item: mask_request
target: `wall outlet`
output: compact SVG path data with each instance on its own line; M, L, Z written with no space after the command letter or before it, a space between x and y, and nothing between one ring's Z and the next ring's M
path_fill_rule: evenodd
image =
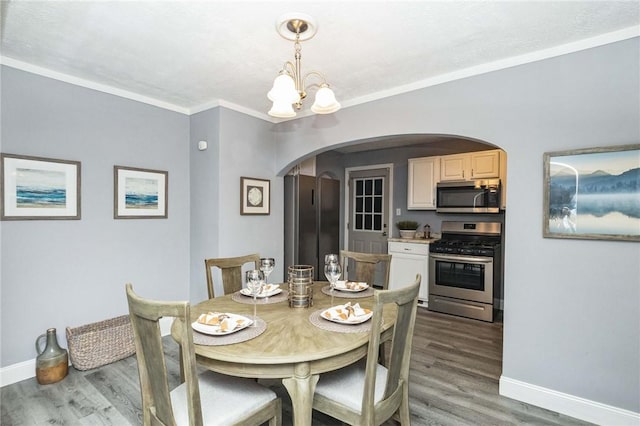
M402 209L398 208L396 210L396 216L400 216L401 214L401 210Z

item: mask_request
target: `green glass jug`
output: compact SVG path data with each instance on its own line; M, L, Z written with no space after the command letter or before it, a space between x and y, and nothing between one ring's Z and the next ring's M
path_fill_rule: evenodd
M38 355L36 359L36 377L39 384L49 384L57 382L63 379L68 374L68 351L62 348L58 345L56 332L56 328L49 328L46 333L39 336L36 340L35 345ZM44 349L41 348L41 340L46 338L46 344Z

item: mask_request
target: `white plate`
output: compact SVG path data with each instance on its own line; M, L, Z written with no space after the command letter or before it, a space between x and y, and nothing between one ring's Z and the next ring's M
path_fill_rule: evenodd
M320 316L327 320L337 323L342 324L348 324L352 325L356 324L360 324L367 321L372 317L373 313L372 311L366 314L358 316L351 316L345 320L341 318L332 316L329 312L330 311L340 307L333 307L323 311Z
M251 325L253 322L252 320L246 317L239 315L228 313L226 313L231 320L242 321L242 323L237 325L234 329L230 330L222 331L219 325L208 325L200 323L196 321L192 323L192 328L195 330L204 334L210 335L221 336L230 334L241 330Z
M273 296L278 294L282 292L282 289L277 285L270 284L268 285L274 287L274 288L268 291L262 292L257 295L256 298L263 298ZM247 288L241 288L240 293L245 296L252 297L253 297L249 289Z
M346 292L360 292L365 290L369 288L368 284L364 282L355 282L339 280L336 284L335 290ZM358 287L352 289L347 287L347 284L356 284L357 286Z

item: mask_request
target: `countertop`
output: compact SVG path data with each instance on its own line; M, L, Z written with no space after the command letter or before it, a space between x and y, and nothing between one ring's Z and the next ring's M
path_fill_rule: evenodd
M434 242L435 241L439 240L439 238L431 238L427 239L423 238L414 238L410 239L404 238L390 238L386 241L391 242L413 243L418 244L429 244Z

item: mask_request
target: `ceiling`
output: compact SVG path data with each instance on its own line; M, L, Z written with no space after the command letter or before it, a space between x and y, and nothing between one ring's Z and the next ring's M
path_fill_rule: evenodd
M315 17L319 31L312 39L302 43L302 72L316 70L325 74L343 108L387 96L451 80L640 35L639 1L297 1L293 2L273 1L2 1L1 7L2 63L7 65L138 100L188 114L221 105L266 119L270 104L266 96L278 71L286 60L293 60L293 43L279 36L275 29L276 19L284 13L302 12ZM308 99L301 116L307 115L311 103Z

